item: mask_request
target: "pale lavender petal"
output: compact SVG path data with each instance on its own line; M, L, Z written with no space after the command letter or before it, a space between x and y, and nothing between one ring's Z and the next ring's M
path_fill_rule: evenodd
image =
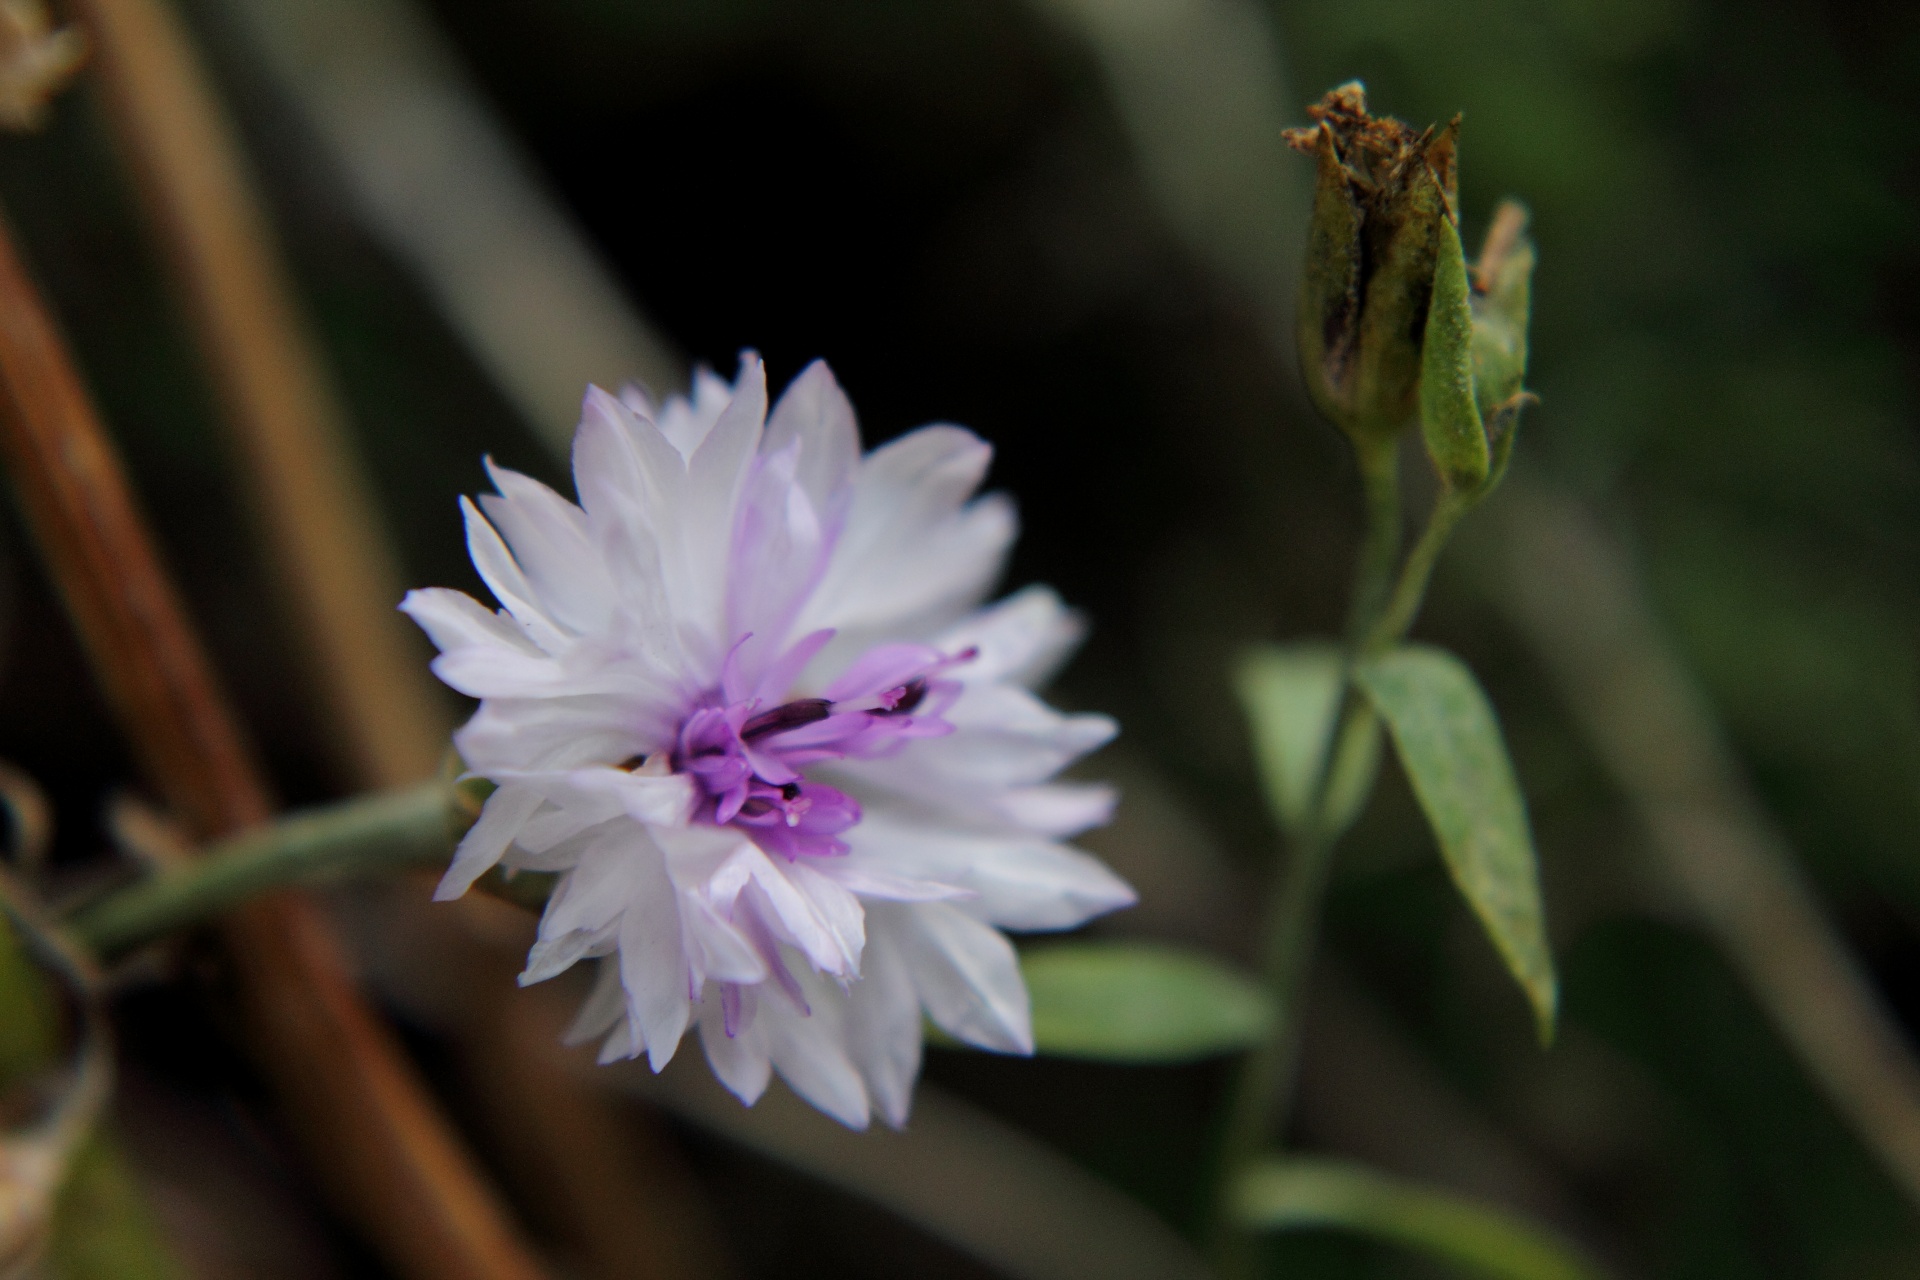
M593 987L567 1030L563 1033L562 1042L570 1047L610 1033L625 1012L625 1001L617 962L599 961Z
M1052 589L1035 584L973 614L941 634L934 644L950 654L973 648L978 654L972 662L953 669L952 677L968 683L1005 680L1032 688L1044 683L1083 640L1086 628L1080 616L1067 608Z
M500 648L534 657L543 656L541 652L515 624L461 592L445 588L426 588L409 591L399 608L426 632L438 649L446 651L468 648Z
M478 878L499 861L521 826L542 803L539 793L529 789L507 786L495 790L484 803L480 817L461 839L448 870L435 889L434 900L443 901L461 897Z
M613 598L612 585L594 548L586 513L545 485L512 470L496 466L489 458L486 466L499 494L481 496L479 502L489 521L503 537L546 614L575 635L606 626Z
M484 582L500 603L526 631L529 637L549 654L560 652L568 646L570 638L545 612L522 570L497 532L471 501L463 496L460 501L465 521L469 554Z
M914 985L933 1022L965 1042L1001 1052L1031 1054L1033 1049L1029 998L1014 950L1004 934L947 904L931 903L901 908L910 917L899 932L900 945L912 972Z
M850 1128L863 1129L868 1125L870 1110L865 1084L849 1053L844 1025L844 997L838 988L811 972L799 975L811 1014L803 1014L785 1001L763 998L755 1023L765 1026L774 1067L797 1095Z
M882 872L963 887L973 895L952 904L957 908L1001 927L1023 930L1054 930L1076 927L1092 917L1133 904L1135 891L1097 859L1075 848L1035 837L992 836L943 828L874 808L848 836L852 851L844 861L853 872L872 866Z
M766 1030L755 1009L746 1027L731 1036L725 1028L719 997L716 992L703 1000L700 1010L699 1027L702 1045L711 1068L722 1084L745 1104L751 1106L761 1097L770 1082L772 1070ZM745 1001L758 1002L757 989L747 989L742 997Z
M824 361L815 360L790 384L770 413L761 453L774 454L798 444L799 450L795 479L830 539L842 529L852 498L852 484L859 465L859 443L854 409Z
M847 997L847 1040L850 1055L859 1068L872 1101L885 1121L894 1128L905 1127L911 1107L912 1087L920 1069L923 1041L921 1004L908 963L895 936L906 923L901 909L878 903L869 910L867 975L849 989Z
M690 1018L689 979L676 893L659 856L641 859L629 903L620 923L618 961L627 1000L627 1016L640 1031L652 1070L659 1072L673 1056Z

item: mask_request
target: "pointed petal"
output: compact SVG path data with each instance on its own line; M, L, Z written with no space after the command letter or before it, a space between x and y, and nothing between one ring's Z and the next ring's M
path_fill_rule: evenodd
M452 862L435 889L434 900L443 901L461 897L478 878L498 862L518 831L540 806L543 800L537 791L504 785L496 790L485 801L479 818L463 837L456 848Z
M1032 1054L1033 1048L1029 999L1014 951L1006 936L949 904L931 903L902 907L909 918L900 932L901 948L912 971L914 984L934 1023L968 1043L1002 1052Z
M652 1069L658 1073L672 1057L690 1019L689 980L676 894L666 872L663 859L657 854L639 861L634 889L620 924L618 962L627 1000L627 1014L640 1031Z
M747 1026L731 1037L726 1033L718 995L710 995L701 1005L699 1027L703 1049L714 1073L724 1086L746 1105L751 1106L762 1096L771 1079L772 1064L762 1019L756 1009ZM743 1002L758 1001L757 991L749 989L742 993Z
M904 1128L910 1110L913 1086L921 1066L923 1037L920 1000L896 935L904 923L899 909L876 903L869 908L868 958L865 975L848 992L847 1039L850 1054L859 1068L876 1109L891 1127Z

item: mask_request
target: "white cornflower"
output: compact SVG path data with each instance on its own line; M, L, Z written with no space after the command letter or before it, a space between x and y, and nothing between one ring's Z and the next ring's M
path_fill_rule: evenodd
M1028 997L1005 929L1062 930L1135 900L1131 889L1092 857L1060 841L1107 819L1114 799L1107 787L1051 782L1060 768L1113 736L1107 717L1058 714L1030 692L1077 643L1081 627L1051 591L1036 586L980 609L1016 531L1011 503L998 494L970 500L989 463L990 447L963 428L929 425L862 457L852 408L823 362L807 368L768 415L764 368L748 354L733 386L703 371L688 401L589 389L572 454L579 507L529 477L488 464L498 493L464 505L471 558L502 610L446 588L412 591L403 606L440 648L435 673L482 704L455 741L470 770L497 784L437 891L455 898L493 865L560 872L521 983L544 980L589 957L606 957L573 1036L605 1036L602 1061L645 1053L658 1071L693 1024L719 1079L750 1104L777 1070L808 1101L847 1124L904 1123L920 1061L923 1012L953 1036L994 1051L1032 1052Z

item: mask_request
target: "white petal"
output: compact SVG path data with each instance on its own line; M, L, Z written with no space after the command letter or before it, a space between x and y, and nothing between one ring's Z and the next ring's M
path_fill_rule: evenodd
M735 388L714 373L711 368L701 365L694 370L690 397L674 395L668 398L656 418L663 434L683 457L690 458L704 441L735 394Z
M625 1011L625 1001L617 963L604 960L599 963L594 984L573 1021L563 1035L562 1042L570 1047L609 1033L620 1020Z
M837 534L852 499L851 486L859 464L859 441L854 409L824 361L815 360L791 382L771 411L761 449L762 455L776 453L797 443L800 447L795 479L824 528Z
M487 797L479 817L459 842L450 865L432 895L437 902L461 897L478 878L498 862L517 833L542 802L539 791L504 785Z
M579 807L597 823L622 813L640 823L673 826L685 825L698 797L697 786L688 775L651 776L613 767L601 766L558 772L532 772L498 771L492 776L512 780L536 789L551 802L562 807Z
M1003 1052L1031 1054L1033 1050L1029 999L1013 948L1004 935L948 904L932 903L902 907L909 918L899 932L901 949L912 972L914 984L933 1021L951 1034L971 1044Z
M1074 927L1093 917L1132 904L1137 897L1129 886L1094 857L1072 847L1037 838L982 835L905 819L881 808L871 806L862 822L846 834L851 850L846 860L857 869L872 864L884 872L964 888L974 895L955 904L958 909L1000 926L1020 930L1054 930Z
M699 1027L703 1049L716 1077L746 1105L751 1106L762 1096L771 1078L772 1066L765 1027L755 1006L760 998L757 989L749 988L740 993L747 1024L734 1037L726 1034L719 995L709 992L700 1005Z
M847 1041L851 1055L860 1070L874 1104L888 1124L896 1128L904 1127L910 1110L913 1086L921 1066L923 1037L920 1000L896 935L904 923L902 911L884 903L869 906L867 959L864 976L848 990Z
M653 1071L660 1071L672 1057L690 1019L689 978L680 922L679 902L660 855L642 859L631 899L621 921L618 940L621 981L626 992L628 1018L638 1027Z
M486 515L505 540L545 612L566 629L577 634L605 627L612 603L612 586L593 542L585 512L543 484L517 472L494 465L489 458L487 466L499 495L484 495L478 500Z
M523 987L550 980L582 960L607 955L614 947L615 924L610 924L598 931L575 931L537 940L530 949L525 967L515 980Z
M797 948L814 968L840 977L857 974L864 937L863 916L857 899L843 887L799 864L777 864L755 845L743 843L715 875L708 892L715 903L738 899L759 913L774 937Z
M1119 795L1113 787L1103 784L1056 783L1013 788L1002 793L993 800L993 810L1016 825L1043 835L1055 837L1070 837L1110 822Z
M574 867L562 874L546 905L537 932L543 942L574 933L599 934L616 925L620 917L638 895L647 865L661 863L661 856L643 828L631 823L609 827L587 847Z
M868 1125L870 1109L865 1085L847 1050L844 1027L844 995L832 983L809 971L798 975L812 1011L804 1015L787 1000L764 990L755 1023L764 1023L773 1065L797 1094L817 1108L851 1128L864 1129Z
M757 357L745 356L734 396L688 462L684 497L672 528L659 530L662 562L675 618L714 641L709 659L717 658L733 639L722 635L736 509L764 427L766 404L764 369Z
M465 523L469 553L475 568L496 598L540 648L551 654L564 651L571 638L544 610L535 591L504 541L471 500L463 496L460 501Z
M691 970L689 989L697 989L705 982L751 984L765 981L770 976L765 961L749 940L729 921L724 918L699 894L680 890L679 897L682 928L686 938L688 959Z
M970 647L978 650L977 658L953 668L950 677L971 683L1006 680L1032 688L1044 683L1085 637L1085 620L1067 608L1051 588L1034 584L972 615L942 633L933 646L954 655Z
M934 426L919 429L876 450L865 459L856 478L846 524L823 580L797 626L803 632L832 627L846 632L892 627L895 638L911 638L903 628L940 625L983 595L995 577L1016 530L1012 507L1004 498L993 495L963 507L983 476L992 452L984 442L958 427Z
M565 695L541 698L488 698L455 737L456 746L471 768L483 775L513 769L555 771L625 759L657 750L671 742L681 704L657 690L643 695Z
M1062 715L1025 690L1011 685L970 686L945 714L957 731L949 736L914 743L913 766L921 770L934 770L975 785L1016 786L1044 782L1072 761L1113 739L1118 727L1110 717L1088 714Z
M398 607L426 631L438 649L445 651L475 647L496 647L531 656L539 656L541 652L517 626L464 593L445 588L426 588L410 591Z

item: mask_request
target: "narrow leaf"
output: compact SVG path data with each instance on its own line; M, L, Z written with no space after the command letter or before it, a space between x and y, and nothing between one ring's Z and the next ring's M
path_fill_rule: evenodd
M1034 1037L1038 1053L1125 1063L1175 1063L1247 1048L1263 1039L1274 1017L1271 1000L1257 984L1217 960L1175 947L1154 943L1086 941L1050 945L1024 952L1021 964L1031 996Z
M1450 873L1533 1006L1543 1043L1551 1038L1558 999L1538 880L1537 862L1523 800L1491 706L1470 670L1455 656L1428 646L1405 646L1359 666L1355 678L1387 724L1404 767L1435 834Z
M1279 646L1263 646L1246 655L1239 668L1237 682L1240 698L1252 725L1255 754L1271 809L1284 831L1296 833L1304 829L1336 726L1343 684L1343 657L1336 646L1322 641ZM1357 817L1371 791L1377 771L1379 740L1377 723L1369 721L1354 748L1360 757L1335 771L1335 791L1327 797L1326 835L1338 835Z
M1499 1280L1601 1280L1602 1270L1548 1230L1487 1205L1460 1196L1393 1178L1345 1161L1319 1159L1260 1161L1241 1175L1234 1188L1234 1213L1245 1226L1258 1230L1329 1228L1356 1232L1449 1262L1468 1274Z

